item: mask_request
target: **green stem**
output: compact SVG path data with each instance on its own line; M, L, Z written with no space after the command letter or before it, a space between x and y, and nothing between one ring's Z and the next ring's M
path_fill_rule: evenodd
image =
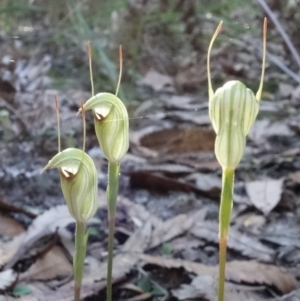
M76 301L80 301L80 295L81 287L83 272L84 261L86 253L87 236L85 232L85 227L86 229L85 223L80 222L76 222L75 244L76 248L74 259L73 261L74 277L75 288L74 289L74 300Z
M112 279L113 257L114 238L115 220L115 215L117 199L119 186L119 179L120 167L119 163L109 162L108 171L108 183L106 195L107 199L108 211L109 235L108 242L108 254L107 277L107 301L112 301Z
M234 170L229 168L223 168L222 179L222 188L220 209L219 216L219 245L220 249L219 256L219 284L218 301L224 301L225 281L226 252L227 248L227 243L230 225L231 215L233 200L234 175Z

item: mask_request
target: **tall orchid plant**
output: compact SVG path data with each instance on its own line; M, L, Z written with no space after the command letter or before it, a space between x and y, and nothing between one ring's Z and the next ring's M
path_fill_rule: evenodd
M255 121L259 110L259 105L262 93L265 67L266 43L267 21L265 17L263 28L263 51L262 70L260 83L258 91L256 95L242 83L239 81L230 81L225 84L214 92L212 88L210 69L210 55L213 44L222 26L221 21L213 36L208 49L207 69L208 77L209 109L209 115L216 134L215 147L215 152L217 159L222 167L222 185L221 200L219 214L219 245L220 249L219 260L219 284L218 301L224 301L225 275L226 255L231 216L233 201L234 173L244 153L246 144L246 137Z
M87 154L85 151L85 141L86 131L84 110L82 110L83 120L83 149L71 148L61 151L59 111L58 106L57 99L55 99L57 115L58 131L58 154L54 156L44 168L42 172L47 169L57 168L59 171L61 183L61 188L70 213L76 221L75 243L76 249L73 261L74 279L74 301L80 301L80 295L83 272L84 259L85 259L88 234L86 231L86 222L94 216L98 207L98 190L97 173L95 165L92 159Z
M119 187L120 161L128 150L129 146L129 122L127 110L120 98L117 97L120 85L122 72L122 48L119 49L120 63L120 72L116 92L115 94L107 93L101 93L94 95L92 68L92 58L91 49L89 45L89 58L90 72L92 91L92 96L82 107L83 110L92 110L94 117L94 123L96 135L101 149L109 163L108 168L108 182L106 194L108 209L109 232L108 247L107 285L107 301L112 301L112 278L113 256L114 235L116 206Z

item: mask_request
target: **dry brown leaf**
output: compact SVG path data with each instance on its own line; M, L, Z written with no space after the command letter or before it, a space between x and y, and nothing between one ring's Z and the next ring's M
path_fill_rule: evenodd
M282 194L283 184L284 179L283 178L276 180L270 179L250 182L246 183L246 190L249 197L254 206L263 213L267 215L274 209L279 202Z
M187 231L193 226L195 222L199 221L204 220L207 210L205 208L196 212L192 215L181 214L175 217L164 222L156 222L154 225L154 229L151 237L150 248L155 247L185 233Z
M241 283L243 282L253 284L263 284L271 286L274 286L278 289L284 294L286 294L296 289L297 285L297 282L294 276L285 269L285 268L272 265L268 265L262 264L256 261L233 261L228 263L226 273L226 279L232 281L236 283Z
M172 290L172 295L176 297L179 300L187 300L203 298L206 300L213 301L217 300L218 292L218 284L217 277L214 277L205 275L201 275L193 279L192 283L188 285L189 284L184 284L180 286L180 288ZM256 294L252 292L243 292L239 291L227 284L225 287L225 301L261 301L261 297ZM264 299L265 301L270 300L268 299Z
M5 242L0 241L0 266L2 266L4 265L12 259L17 253L23 241L24 237L25 234L23 233L13 238L12 240Z
M159 266L166 268L183 268L188 272L194 273L198 275L207 275L216 276L218 272L218 271L217 267L209 266L207 266L203 264L185 260L168 258L161 257L157 257L145 254L139 254L138 256L143 262Z
M151 240L152 228L156 225L153 223L158 221L156 219L152 220L151 216L146 223L141 228L134 232L128 240L127 240L122 249L123 252L130 252L134 251L135 252L139 252L144 251L148 247Z
M179 251L196 249L201 246L204 246L206 243L203 241L197 238L193 237L189 235L185 235L174 239L171 242L172 247L172 251Z
M32 264L30 268L25 272L20 275L20 281L27 280L25 281L34 280L39 280L44 281L53 279L59 276L67 276L72 274L73 270L72 265L66 257L64 253L60 247L55 246L50 250L42 257L38 258L34 264Z
M119 196L117 202L118 206L121 206L126 209L126 211L128 215L133 222L138 228L143 226L150 219L152 220L154 224L158 221L161 220L150 213L150 212L145 209L145 207L139 204L135 203L131 201L127 198ZM99 208L105 208L107 207L106 196L106 192L103 190L99 189L98 196L98 200Z
M148 131L148 134L141 137L139 141L141 146L149 148L156 151L161 155L170 154L176 154L189 152L206 151L214 151L215 132L211 129L203 128L199 127L185 128L174 128L168 129L164 129L153 131L152 132Z
M258 239L247 234L239 231L233 227L231 227L229 237L228 244L228 248L240 252L244 255L252 258L267 262L272 262L275 252L274 250L261 243ZM219 240L218 239L218 223L213 221L199 221L192 227L191 232L196 237L218 244Z
M256 261L233 261L226 264L226 280L238 283L244 283L254 285L265 285L274 286L284 294L286 294L294 290L297 286L297 281L295 277L284 268L260 263ZM218 266L206 266L206 265L190 261L178 259L172 259L161 257L157 257L140 253L139 258L146 263L157 265L166 268L184 268L186 271L194 273L198 275L207 275L217 277L218 273Z
M163 222L158 218L151 214L142 206L138 204L132 203L129 199L125 198L119 198L118 204L124 206L127 210L127 212L130 217L137 226L140 227L150 221L152 222L152 230L150 234L151 237L148 246L145 248L152 248L183 234L191 228L195 222L199 221L204 219L207 211L206 208L199 210L194 213L190 215L182 214ZM101 194L99 198L101 199L104 196ZM130 245L130 240L126 243Z
M9 236L11 237L16 236L24 232L25 230L22 224L21 224L12 218L11 217L0 214L0 221L1 219L0 226L0 235L3 236Z
M11 252L9 258L6 258L6 262L8 260L10 261L6 263L6 267L12 267L19 259L24 254L26 254L33 244L41 238L45 236L56 232L60 228L66 227L66 226L71 223L75 221L70 215L68 209L66 205L60 205L50 209L46 211L35 219L29 227L26 232L14 237L14 239L6 245L2 246L9 249L10 245L14 245L15 253Z

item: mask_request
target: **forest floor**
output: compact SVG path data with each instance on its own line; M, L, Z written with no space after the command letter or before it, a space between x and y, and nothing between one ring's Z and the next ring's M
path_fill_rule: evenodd
M194 6L178 0L172 11L173 15L161 5L157 7L150 1L131 1L129 6L112 12L113 27L104 31L111 42L100 48L94 35L89 35L95 55L96 88L101 92L106 88L113 93L117 73L118 45L123 44L124 60L124 82L122 92L130 115L130 148L121 163L120 191L117 209L114 264L114 300L192 300L215 301L217 297L218 255L218 213L221 188L221 169L214 155L215 135L208 116L206 54L210 39L222 15L200 14ZM53 29L48 23L42 25L40 16L37 12L35 23L41 24L15 38L11 33L2 32L0 48L0 159L0 265L0 300L47 301L73 301L72 260L74 253L74 221L69 215L62 196L57 169L39 173L57 151L57 130L54 99L57 95L61 113L61 135L63 147L80 146L82 142L82 119L76 115L81 100L85 101L90 98L86 49L86 40L77 41L75 36L62 33L62 38L69 39L68 44L55 44ZM268 14L269 19L267 64L264 91L257 120L249 135L245 154L236 172L232 221L228 247L226 281L226 301L300 301L300 194L300 67ZM212 53L211 65L214 89L231 79L239 79L256 92L261 72L262 27L264 12L258 4L248 12L244 7L236 7L227 18ZM85 301L105 300L107 245L108 228L105 195L107 180L107 165L94 133L92 115L87 113L87 151L95 162L99 173L99 209L94 219L89 222L90 232L83 284L82 295ZM297 10L269 0L273 16L277 16L296 49L300 49L300 41L295 23L300 20ZM145 26L137 32L136 23ZM141 18L147 13L147 21Z

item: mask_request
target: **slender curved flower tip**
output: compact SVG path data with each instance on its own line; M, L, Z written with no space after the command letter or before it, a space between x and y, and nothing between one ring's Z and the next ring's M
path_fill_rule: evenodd
M261 98L263 86L265 72L266 52L266 46L267 26L267 19L265 16L263 26L263 49L262 66L261 77L259 87L255 97L258 102L262 99ZM214 96L214 92L212 86L211 80L210 65L210 60L211 52L213 44L222 28L223 21L220 21L220 22L213 36L209 45L207 56L207 68L208 84L209 102Z
M100 93L90 98L82 107L86 111L92 109L94 113L95 125L95 129L99 144L106 158L111 162L119 162L124 155L128 151L129 145L129 122L127 110L123 103L116 95L109 93Z
M96 212L98 205L97 197L98 195L97 191L98 183L97 172L93 161L85 152L79 149L69 148L59 153L52 158L42 171L53 168L58 168L60 172L61 185L63 194L67 204L70 213L77 222L85 222L91 218Z

